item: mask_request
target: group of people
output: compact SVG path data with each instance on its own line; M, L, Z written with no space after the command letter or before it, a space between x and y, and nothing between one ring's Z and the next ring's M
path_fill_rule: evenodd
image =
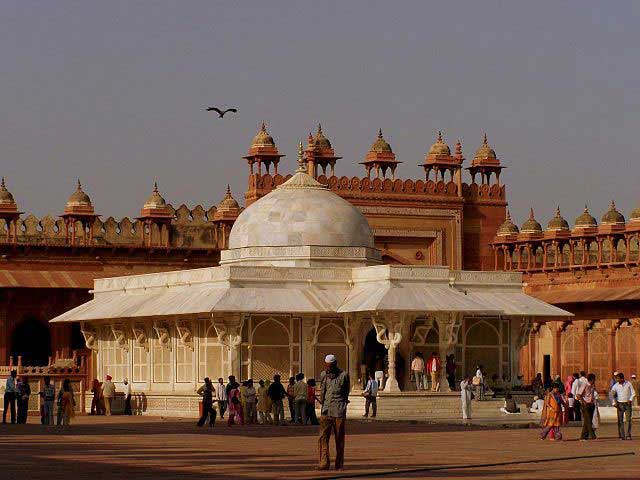
M539 385L542 381L539 373L531 384L537 394L529 412L541 414L541 422L543 429L541 433L541 439L562 440L561 426L571 421L582 421L582 428L580 439L585 441L596 439L596 431L600 422L600 416L598 406L599 397L595 382L596 378L595 374L582 371L567 377L563 383L558 375L541 393ZM636 392L639 386L636 376L632 375L631 381L626 380L624 374L620 372L613 372L612 378L608 386L608 394L611 405L616 407L619 439L624 440L631 440L631 421L634 400L638 400Z
M73 390L69 379L64 379L57 395L53 384L49 376L44 376L43 381L43 386L41 391L37 393L41 399L41 424L50 425L66 426L70 425L70 421L74 416L75 399ZM3 419L3 424L7 423L7 413L10 412L10 423L27 424L29 402L32 392L27 376L17 377L17 370L12 370L5 385ZM54 413L57 413L56 417L54 420ZM16 414L16 404L17 406L17 417Z
M440 383L439 377L442 369L442 362L439 355L434 351L425 362L422 352L416 352L411 364L411 373L416 387L416 391L425 390L431 390L433 393L439 391ZM455 390L455 380L456 364L454 355L451 354L446 356L445 365L445 370L447 381L451 390Z
M285 401L287 402L290 418L289 423L304 425L319 425L315 410L317 400L315 379L308 379L306 382L304 373L299 373L294 377L290 377L287 387L282 384L280 375L274 375L273 380L259 380L257 389L252 378L239 384L234 376L229 376L226 386L222 377L218 379L218 383L214 385L209 378L204 378L204 383L196 392L203 397L201 417L196 425L202 427L208 420L210 428L214 426L217 416L224 420L224 413L228 413L227 426L235 424L286 425L285 418Z
M91 389L92 397L90 415L103 415L112 416L112 411L113 403L116 397L116 388L111 375L106 375L106 381L101 383L97 378L93 380ZM132 388L126 377L123 381L124 389L124 415L132 415Z

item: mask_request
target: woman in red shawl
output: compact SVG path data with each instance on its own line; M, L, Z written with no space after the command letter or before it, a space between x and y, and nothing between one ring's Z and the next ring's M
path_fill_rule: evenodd
M572 385L575 379L574 379L573 375L568 375L566 380L564 384L564 393L567 398L570 393L571 393L572 389Z
M547 435L551 432L550 440L562 440L562 435L559 428L565 423L563 409L566 409L566 404L559 390L559 386L554 384L551 389L547 394L544 401L544 405L541 418L543 429L540 436L542 440L546 439Z

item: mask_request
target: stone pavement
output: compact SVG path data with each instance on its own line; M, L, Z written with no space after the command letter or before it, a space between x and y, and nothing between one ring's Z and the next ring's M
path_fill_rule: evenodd
M504 478L527 479L535 478L558 479L576 478L578 468L586 472L581 478L636 479L640 477L640 455L608 456L637 452L640 441L617 441L615 425L603 425L599 432L600 439L594 442L578 442L578 427L564 428L566 442L552 442L538 440L539 429L396 422L349 421L347 429L346 468L343 472L315 472L317 439L315 427L288 426L284 427L228 427L220 422L213 430L197 428L192 420L166 419L147 417L98 417L80 416L68 430L34 424L22 425L0 425L0 479L17 479L77 480L87 478L166 479L183 478L187 479L330 478L369 474L368 478L466 478L483 479ZM434 468L438 470L403 473L398 470ZM531 461L565 459L545 463ZM633 425L640 435L640 425ZM395 470L394 476L385 474Z

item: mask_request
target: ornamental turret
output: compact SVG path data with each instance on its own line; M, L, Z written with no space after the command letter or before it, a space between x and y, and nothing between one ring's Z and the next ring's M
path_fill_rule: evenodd
M173 209L168 205L160 193L156 181L153 191L144 204L141 210L138 219L143 224L140 233L143 244L147 246L169 246L170 238L169 240L171 222L174 217Z
M72 245L82 244L87 245L91 244L93 240L94 226L95 220L99 215L96 214L90 198L83 190L79 179L78 178L76 191L70 196L67 202L63 213L61 216L64 220L66 228L66 241ZM77 232L77 224L80 224L81 231ZM80 237L77 233L81 233Z
M500 162L496 155L495 151L489 145L486 133L485 132L483 139L483 143L476 151L471 165L468 169L472 177L473 184L476 182L476 174L480 174L480 178L481 184L491 184L491 176L494 175L495 177L496 184L500 185L500 178L501 170L506 167L501 166Z
M330 141L325 136L319 123L318 128L315 136L309 133L307 148L304 153L307 166L307 173L315 178L318 176L318 167L320 167L323 175L327 175L327 168L329 167L331 176L335 176L335 164L337 160L343 158L336 155Z
M13 196L6 187L5 179L3 176L0 183L0 219L5 220L6 232L6 241L12 243L17 242L17 223L22 212L18 211L18 207Z
M391 180L395 180L395 171L398 164L403 162L397 161L390 145L384 138L380 128L376 141L372 145L365 158L365 161L360 163L365 167L368 178L371 178L371 172L375 171L375 178L380 178L382 172L382 179L386 178L387 171L390 171Z
M271 166L273 166L273 174L278 175L278 165L281 158L285 156L280 154L273 138L267 131L266 124L262 122L260 130L253 139L250 147L247 156L243 157L247 160L250 168L250 174L258 173L261 176L263 172L262 167L265 166L265 173L270 173Z
M431 145L424 162L420 166L424 168L426 181L431 180L431 172L434 173L433 181L452 181L456 183L459 197L461 196L462 184L461 173L462 163L464 159L462 152L462 146L459 140L456 146L456 153L453 157L449 147L445 142L441 131L438 131L438 135L435 143ZM445 178L448 172L449 178Z

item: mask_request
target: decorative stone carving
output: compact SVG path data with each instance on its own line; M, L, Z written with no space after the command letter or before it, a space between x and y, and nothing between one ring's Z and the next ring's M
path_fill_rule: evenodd
M534 326L531 317L524 317L521 321L518 333L516 340L516 347L518 350L522 348L528 344L529 338Z
M427 337L430 331L433 327L434 321L432 317L428 317L425 321L425 323L414 327L414 331L412 336L411 341L414 345L423 345L426 343Z
M116 342L117 346L127 352L129 348L128 342L124 328L122 325L112 324L111 323L110 328L113 336Z
M98 351L97 332L88 324L84 322L81 322L81 332L84 338L86 347L91 350Z
M176 321L176 328L178 335L178 339L181 345L187 347L193 351L194 349L193 335L192 333L191 326L186 322Z
M388 351L388 379L386 383L384 392L398 392L400 390L396 375L396 368L395 363L396 349L402 340L404 330L406 330L403 313L396 312L385 314L376 312L376 315L371 319L376 332L376 337L379 343L383 344Z
M441 364L438 388L439 392L451 392L446 376L446 370L444 367L446 364L446 356L452 352L457 342L459 332L463 319L463 315L459 313L449 312L435 314L435 319L438 325L439 331L439 352Z
M144 326L137 324L132 324L132 330L133 338L136 346L141 347L148 351L149 347L147 335Z
M303 321L303 327L307 328L307 335L304 340L311 346L315 346L317 342L317 334L319 325L320 317L316 315L314 318L303 318L302 323Z
M160 322L154 322L153 327L155 331L158 338L158 343L163 347L171 351L171 337L170 332L167 326Z

